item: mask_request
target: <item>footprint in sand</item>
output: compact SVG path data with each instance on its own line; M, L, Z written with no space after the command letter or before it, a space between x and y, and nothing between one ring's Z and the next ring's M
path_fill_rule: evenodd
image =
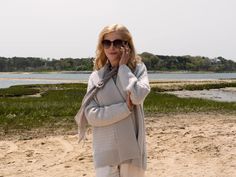
M73 151L74 149L74 147L66 140L62 137L52 137L48 139L48 142L51 142L55 147L56 143L57 145L54 150L58 149L59 151L59 149L63 151L63 153L57 153L56 156L52 159L51 160L53 161L48 162L38 169L44 168L43 169L58 165L59 165L65 162L66 158L65 158L68 154L68 153Z
M54 137L56 138L52 138L52 139L57 141L63 146L64 154L65 155L70 152L74 150L74 147L70 144L72 143L70 143L62 137Z
M9 141L0 141L0 158L2 158L6 155L13 152L17 151L18 149L17 145L13 142Z
M74 148L71 143L70 143L62 137L61 136L59 137L51 137L46 140L40 142L38 141L33 142L31 145L31 147L28 147L27 150L32 150L38 155L40 154L44 156L50 155L52 152L57 151L58 151L57 155L57 158L63 158L70 152L74 150ZM60 150L60 154L59 152Z

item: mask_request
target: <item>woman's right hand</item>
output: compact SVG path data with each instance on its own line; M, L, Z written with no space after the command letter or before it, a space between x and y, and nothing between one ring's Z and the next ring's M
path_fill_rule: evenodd
M122 55L121 53L121 58L119 62L119 66L123 64L127 64L130 58L130 49L128 45L127 44L123 47L121 47L121 51Z

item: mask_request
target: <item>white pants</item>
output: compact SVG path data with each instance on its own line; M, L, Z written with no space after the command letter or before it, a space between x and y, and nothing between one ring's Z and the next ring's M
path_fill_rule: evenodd
M118 166L107 166L99 168L96 168L96 177L144 177L144 172L146 172L142 169L130 164L122 164Z

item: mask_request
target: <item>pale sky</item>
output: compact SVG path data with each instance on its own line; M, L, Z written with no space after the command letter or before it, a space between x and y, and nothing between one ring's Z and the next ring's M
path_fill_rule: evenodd
M236 0L0 0L0 56L9 57L18 56L29 57L58 58L67 57L79 58L86 57L94 57L99 33L104 26L115 23L119 23L125 25L130 31L134 39L137 53L148 52L159 55L190 55L194 56L198 55L212 58L220 56L236 61Z

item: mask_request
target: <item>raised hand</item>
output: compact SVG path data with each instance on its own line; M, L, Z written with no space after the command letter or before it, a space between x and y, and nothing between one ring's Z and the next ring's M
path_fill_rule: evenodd
M121 47L121 53L122 51L120 62L119 60L119 65L126 64L127 64L130 58L130 49L127 43L126 45L125 43L124 47Z

